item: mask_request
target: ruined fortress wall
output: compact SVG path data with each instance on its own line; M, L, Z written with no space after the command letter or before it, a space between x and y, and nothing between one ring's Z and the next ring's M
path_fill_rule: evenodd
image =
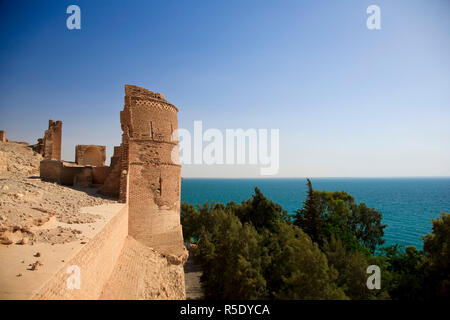
M62 121L57 121L49 120L49 124L48 128L45 132L43 140L43 153L44 159L49 160L56 160L61 161L61 154L62 132Z
M177 160L178 153L178 142L171 137L178 126L177 115L178 109L164 99L162 95L134 86L125 86L125 105L121 115L121 123L123 132L122 149L122 170L120 178L120 198L129 204L129 234L142 243L165 253L170 253L169 248L183 247L183 241L180 223L180 192L181 166L173 162L174 154Z
M33 295L32 299L99 299L103 289L110 277L117 263L126 239L128 232L128 209L126 205L121 205L117 213L93 239L92 239L71 259L46 283ZM67 286L67 280L70 274L66 273L68 267L73 265L78 266L81 272L81 284L80 289L69 289Z
M6 139L6 132L2 130L0 130L0 142L4 142L8 141Z
M164 99L163 95L134 86L126 85L125 90L125 106L120 115L123 133L121 146L115 148L109 173L102 171L103 167L85 167L46 160L41 163L41 176L59 177L61 183L68 183L86 176L89 169L94 181L104 179L102 193L118 193L120 202L125 203L119 213L112 218L101 231L97 234L46 283L37 292L32 298L39 299L88 299L125 297L126 298L163 298L159 293L165 291L167 298L185 298L183 265L187 257L187 252L184 247L180 215L181 167L177 161L179 157L178 140L171 137L178 127L177 116L178 109ZM69 276L66 271L69 265L77 265L82 269L81 290L71 290L67 288L66 282ZM165 277L166 280L155 278L155 274ZM49 133L53 127L52 121L49 126ZM58 139L49 139L52 144ZM160 254L160 258L156 258L155 253ZM149 261L155 257L155 263ZM52 154L55 149L51 146ZM129 242L124 239L128 236Z
M122 146L114 146L114 153L111 158L110 165L110 169L107 176L105 178L103 185L99 190L100 194L108 195L114 197L119 197L120 185L120 179L122 168ZM124 202L126 201L121 201Z
M180 206L180 199L181 167L173 163L171 159L171 154L177 146L175 143L149 140L130 140L129 144L130 188L133 187L136 192L130 192L130 196L135 196L140 190L144 189L149 191L148 206L155 208L179 210Z
M111 170L109 166L100 166L98 167L92 167L92 182L95 184L104 184L106 179L108 176Z
M40 163L40 175L41 179L46 180L44 181L55 182L61 184L61 180L62 162L55 160L42 160Z
M73 186L72 185L89 187L92 183L97 184L102 184L110 172L110 168L106 166L101 167L79 166L71 163L54 160L42 160L40 164L40 176L43 181L55 182L62 185Z
M102 166L104 166L106 158L106 146L92 145L77 145L75 148L75 162L79 165Z
M128 137L124 134L122 135L121 156L121 161L118 167L119 169L119 190L118 194L119 198L119 202L128 203L128 196L129 174L128 175L129 167L129 150Z
M67 166L63 165L61 168L61 184L70 186L74 185L77 176L85 176L91 173L92 169L88 167L71 166Z
M121 147L119 146L114 146L114 151L113 155L110 160L110 167L112 168L117 165L116 164L120 163L121 155Z

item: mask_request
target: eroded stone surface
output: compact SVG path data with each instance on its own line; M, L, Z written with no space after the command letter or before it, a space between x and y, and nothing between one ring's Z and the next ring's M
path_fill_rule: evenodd
M171 264L167 259L158 252L153 249L142 244L129 236L126 241L112 275L109 281L105 286L100 299L186 299L185 290L183 264Z
M38 139L38 143L32 146L34 151L43 155L44 159L51 160L61 160L62 133L62 121L57 121L49 120L48 129L46 130L42 139Z
M75 148L75 162L79 165L102 166L104 166L106 158L106 147L97 145L77 145Z

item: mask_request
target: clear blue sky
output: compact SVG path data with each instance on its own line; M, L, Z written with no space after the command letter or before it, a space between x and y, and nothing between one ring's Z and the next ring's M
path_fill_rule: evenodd
M33 142L44 133L49 119L63 120L63 159L73 161L75 144L107 144L108 157L121 138L119 112L123 107L124 84L135 84L164 94L168 100L178 106L180 127L192 129L194 120L202 120L204 128L280 128L280 177L385 176L450 176L450 0L369 1L267 1L261 0L229 1L99 1L19 1L7 0L0 3L0 126L12 140ZM259 167L235 166L222 167L193 165L183 167L183 176L234 177L258 176ZM81 30L67 30L66 25L66 7L75 3L81 7ZM381 30L371 31L366 28L366 9L371 3L381 7Z

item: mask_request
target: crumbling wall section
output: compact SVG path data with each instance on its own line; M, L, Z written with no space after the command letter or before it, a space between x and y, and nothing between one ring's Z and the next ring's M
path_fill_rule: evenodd
M62 163L61 161L51 160L42 160L40 163L40 176L42 180L51 182L55 182L59 184L61 184Z
M122 147L117 145L114 149L114 153L111 158L110 165L110 169L107 176L106 176L102 187L100 187L99 191L101 194L108 195L114 197L119 197L120 187L120 178L122 170ZM122 201L123 203L126 201Z
M92 145L77 145L75 148L75 162L79 165L102 166L104 166L106 158L106 146Z
M92 183L98 185L102 185L106 182L105 181L109 175L111 168L108 166L100 166L96 167L92 167Z
M62 132L62 121L57 121L49 120L48 130L46 130L44 136L42 140L38 139L38 144L32 147L36 152L41 153L46 160L56 160L61 161L61 154Z
M94 172L94 168L97 169L97 167L81 166L72 163L54 160L42 160L40 163L40 178L45 181L54 182L63 185L72 186L87 187L91 187L95 182L94 176L98 179L96 181L101 180L101 171L99 174L98 170L95 175ZM100 170L105 167L98 167ZM109 169L108 167L105 168Z
M120 180L120 199L127 202L129 206L129 234L140 242L165 254L171 254L183 251L183 240L180 222L180 199L181 167L176 161L178 157L178 142L172 135L178 127L177 115L178 109L164 99L164 96L139 87L125 85L125 104L124 109L121 113L121 124L123 132L122 141L122 162Z

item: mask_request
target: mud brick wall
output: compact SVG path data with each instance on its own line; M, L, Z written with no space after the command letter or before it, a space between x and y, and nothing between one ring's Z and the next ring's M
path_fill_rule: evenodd
M111 159L110 165L110 169L108 174L104 181L103 186L99 190L100 194L108 195L114 197L119 197L120 183L120 177L122 169L122 147L116 146L114 149L114 153Z
M127 202L129 206L129 234L145 245L168 252L164 249L183 246L180 221L180 202L181 166L173 161L173 153L178 159L178 137L173 137L175 129L178 129L177 108L165 100L163 95L142 88L126 85L125 89L124 110L120 113L122 132L122 160L120 180L120 199Z
M60 161L54 160L42 160L40 163L40 176L42 180L51 182L55 182L61 184L61 178L62 164Z
M95 184L104 184L105 181L111 170L109 166L102 166L98 167L92 167L92 182Z
M106 147L97 145L77 145L75 148L75 162L79 165L102 166L104 166L106 158Z
M79 166L65 165L62 161L52 160L42 160L40 164L40 176L42 180L58 183L62 185L72 186L75 185L89 187L94 181L94 167L96 170L95 176L97 184L105 178L110 167L95 167Z
M49 124L48 128L45 132L43 140L43 153L44 159L49 160L61 160L61 154L62 132L62 121L57 121L49 120Z
M91 175L92 168L88 167L72 166L64 166L65 165L62 166L60 183L63 185L67 185L70 186L74 185L75 177L77 176L81 177L82 176L86 176Z

